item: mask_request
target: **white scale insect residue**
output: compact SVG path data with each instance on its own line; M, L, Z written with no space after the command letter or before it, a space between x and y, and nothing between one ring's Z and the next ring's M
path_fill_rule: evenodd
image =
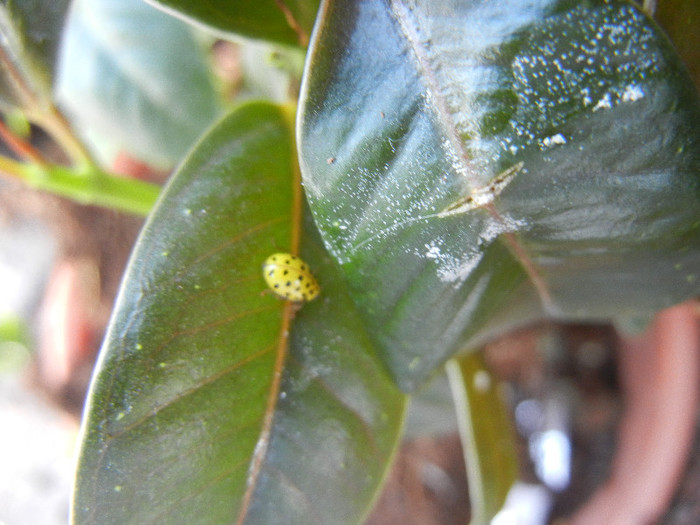
M492 221L489 222L485 230L481 233L480 237L483 243L489 244L502 234L516 232L525 227L526 223L523 221L516 220L509 216L504 214L498 222Z
M336 220L332 223L333 227L341 231L344 231L348 229L348 225L346 221L340 222L342 221Z
M619 97L622 103L635 102L645 97L645 94L642 88L637 85L632 84L627 86ZM611 93L606 93L603 97L602 96L593 108L593 112L602 109L610 109L613 107L613 103Z
M609 93L606 93L597 103L594 107L592 111L596 111L600 109L609 109L612 107L611 98Z
M636 85L628 85L623 93L621 98L623 102L634 102L643 98L645 94L641 87Z
M443 252L440 246L441 240L434 240L429 243L424 245L425 252L417 254L435 262L437 266L436 272L441 282L448 283L452 283L457 287L468 278L469 275L478 264L484 255L477 251L472 254L468 254L466 259Z
M488 223L486 228L479 234L479 248L461 257L450 256L443 253L440 248L432 243L425 246L428 250L426 257L433 259L438 263L437 274L441 281L445 283L452 283L457 288L467 279L482 260L484 254L481 248L494 242L496 238L505 233L517 231L525 225L522 221L518 221L504 215L501 221L492 221Z
M426 258L431 259L439 259L441 255L441 251L440 247L435 245L432 242L430 245L426 244L425 246L427 250L425 254Z
M469 276L481 261L484 253L476 252L472 256L460 261L453 258L445 261L437 270L437 274L441 282L454 284L457 289Z
M566 137L559 133L552 136L544 138L542 142L542 146L546 148L550 148L557 145L562 145L567 143Z
M381 242L399 229L408 225L434 218L443 218L462 214L491 204L522 169L525 163L519 162L502 172L484 186L473 189L466 195L439 212L422 216L410 217L377 231L353 245L349 246L349 253L354 252L364 246L371 246L373 242L377 241ZM443 273L446 277L443 281L453 281L462 279L465 274L463 265L456 263L451 263L451 269ZM428 251L426 254L416 253L439 262L445 260L438 246L430 244L425 246ZM510 230L513 221L507 221L498 227L499 231L496 235ZM334 250L334 254L338 257L341 264L348 260ZM466 267L470 268L477 263L471 263ZM459 271L455 272L456 267L460 267ZM486 240L483 235L481 240Z
M581 90L582 102L584 106L585 107L589 106L592 102L592 100L590 96L590 89L586 87Z

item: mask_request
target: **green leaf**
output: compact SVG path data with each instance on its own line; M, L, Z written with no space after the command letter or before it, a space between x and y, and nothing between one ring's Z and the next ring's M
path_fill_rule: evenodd
M74 502L74 524L223 524L355 523L361 520L382 480L400 433L404 400L383 369L333 263L323 249L310 217L300 225L301 198L290 110L259 102L240 107L216 126L192 152L165 191L138 241L123 285L90 392ZM298 309L266 292L260 264L273 252L292 249L295 237L300 238L302 256L310 265L321 286L321 297Z
M1 38L0 63L0 109L8 111L19 109L32 113L49 104L51 100L51 90L64 18L69 4L69 0L22 0L12 1L4 0L0 6L0 34Z
M211 0L204 2L197 0L146 0L151 3L187 20L198 25L202 25L223 38L233 39L242 36L258 40L265 40L283 44L307 46L320 0L237 0L233 2L226 0Z
M471 518L470 525L488 525L502 508L509 492L517 480L518 472L517 443L511 421L511 415L504 398L504 393L489 371L482 353L475 352L447 362L447 368L456 408L468 477L471 507Z
M94 135L107 139L112 150L123 151L152 164L166 168L178 162L199 136L212 122L220 112L220 101L213 85L205 54L187 25L138 0L75 0L67 26L56 93L57 99L86 137L94 141Z
M384 358L403 389L413 390L449 357L505 330L544 318L573 320L622 318L650 312L700 294L700 105L697 92L663 33L633 5L624 1L464 2L416 1L410 9L400 2L360 2L340 0L324 4L308 59L300 115L300 163L312 212L328 249L342 266L354 298Z

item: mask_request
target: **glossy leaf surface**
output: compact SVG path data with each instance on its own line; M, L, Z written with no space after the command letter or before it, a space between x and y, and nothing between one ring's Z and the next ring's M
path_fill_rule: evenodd
M258 102L236 109L199 143L170 183L142 233L128 270L91 389L74 504L74 524L222 524L353 523L361 520L382 480L400 433L404 400L380 364L331 259L325 254L309 216L303 226L298 222L302 203L294 150L290 110ZM321 296L298 309L266 292L260 265L273 251L290 250L295 241L301 244L301 256L309 263L321 287Z
M454 2L433 0L365 2L341 0L324 3L308 59L299 123L302 172L312 211L327 247L343 268L354 298L395 377L405 390L415 388L451 355L504 330L546 317L572 320L617 319L646 314L700 293L700 105L697 92L662 31L632 4L621 1Z
M237 0L233 2L226 0L211 0L204 2L197 0L147 0L153 4L163 8L187 20L206 27L225 38L234 38L242 36L258 40L265 40L283 44L307 46L320 0Z
M2 52L0 58L0 107L4 111L19 109L32 112L51 101L51 91L64 19L69 4L68 0L45 1L39 0L19 0L17 1L5 1L0 4L0 29Z
M125 151L133 156L157 166L167 168L179 161L220 112L220 105L207 65L205 53L186 24L138 0L75 0L67 26L56 93L57 99L87 139L93 139L96 133L116 152Z

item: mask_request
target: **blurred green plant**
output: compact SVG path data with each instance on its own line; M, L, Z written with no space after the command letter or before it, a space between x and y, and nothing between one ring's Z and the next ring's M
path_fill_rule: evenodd
M471 479L474 523L486 523L497 513L517 475L511 430L497 388L475 388L475 378L486 373L475 348L507 330L543 319L631 321L700 294L700 103L697 90L679 56L655 22L634 4L621 0L455 3L430 0L412 3L296 0L287 2L153 1L169 15L136 0L76 0L71 4L25 0L1 6L0 105L12 124L0 126L0 134L19 159L0 157L0 173L78 200L144 215L152 210L132 257L95 373L86 410L72 517L74 523L359 523L370 510L401 438L406 400L448 362ZM319 299L303 305L281 301L266 292L259 265L278 250L302 256L322 287ZM161 170L178 166L154 208L158 186L109 173L109 160L121 150ZM237 97L226 101L212 73L211 42L202 32L236 42ZM60 164L33 147L15 117L18 113L48 132L68 158ZM674 38L698 38L679 24Z
M16 315L6 314L0 317L0 373L15 372L23 369L30 362L30 353L29 349L30 341L29 331L24 321Z

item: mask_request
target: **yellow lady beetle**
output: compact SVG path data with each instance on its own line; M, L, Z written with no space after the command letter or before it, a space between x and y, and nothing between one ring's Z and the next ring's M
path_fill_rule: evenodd
M296 302L310 301L316 298L320 292L320 287L310 271L308 265L297 256L286 253L275 253L267 258L263 264L263 276L270 289L281 298Z

